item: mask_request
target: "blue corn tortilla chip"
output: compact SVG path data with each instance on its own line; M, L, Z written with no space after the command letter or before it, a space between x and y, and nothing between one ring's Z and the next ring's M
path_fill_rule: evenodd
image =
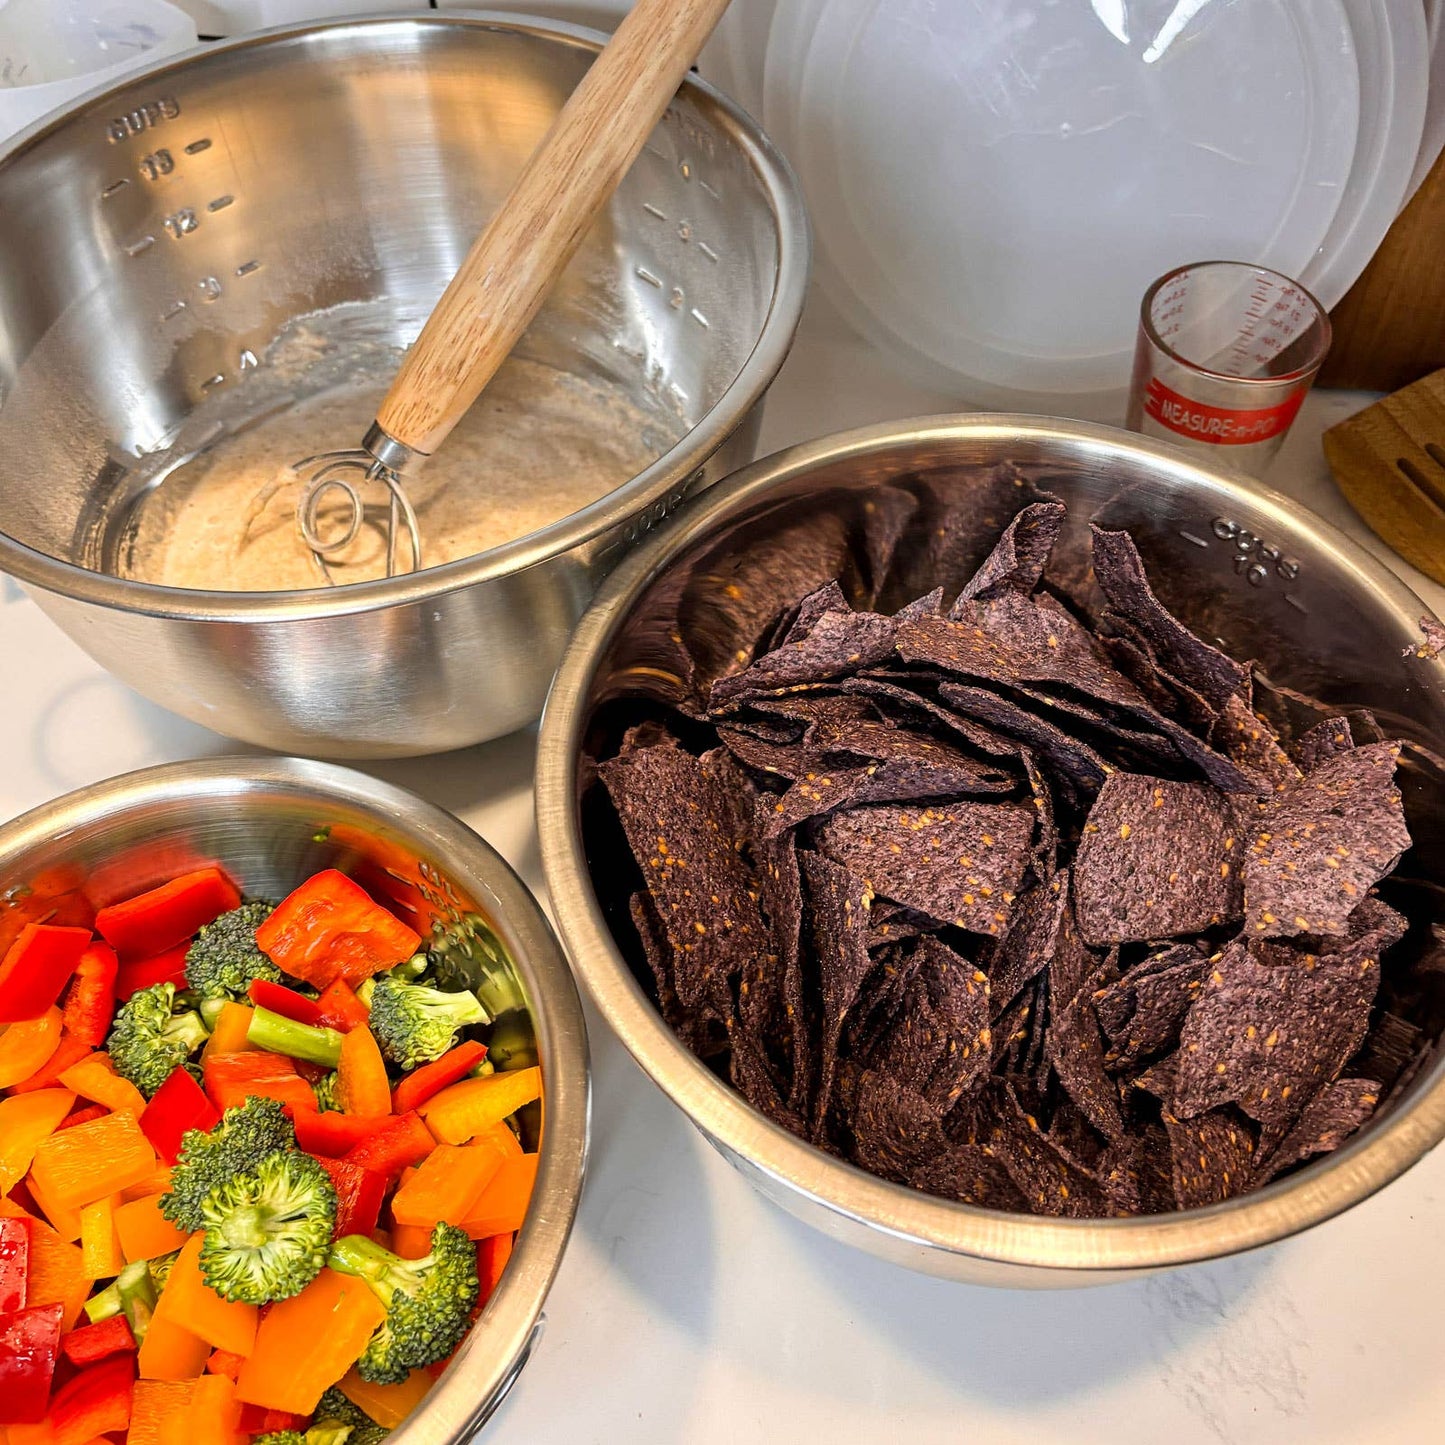
M800 866L792 837L784 837L759 846L758 877L761 897L774 936L783 1012L789 1038L784 1050L791 1064L787 1101L791 1112L806 1119L812 1100L816 1066L816 1050L812 1035L812 1018L803 981L802 934L804 906ZM765 1002L760 1007L765 1023L771 1018L771 1005Z
M861 509L862 547L868 581L868 596L870 605L876 606L888 583L895 554L902 539L919 508L919 500L913 494L898 487L884 486L870 492L863 500Z
M1210 744L1242 769L1267 781L1276 792L1297 783L1303 774L1285 750L1278 734L1267 718L1250 710L1243 698L1236 695L1230 698L1209 733Z
M871 951L924 934L931 934L945 927L945 923L884 899L877 899L870 910L868 946Z
M862 1071L848 1113L848 1124L854 1139L853 1156L862 1167L885 1178L903 1183L921 1161L938 1156L948 1147L939 1109L918 1091L889 1073L869 1069Z
M1342 716L1333 716L1325 719L1301 735L1294 744L1293 751L1299 768L1307 774L1339 754L1353 751L1355 744L1349 718Z
M1237 940L1220 956L1181 1029L1172 1112L1183 1120L1231 1102L1268 1128L1291 1123L1316 1091L1336 1077L1363 1040L1380 979L1379 958L1365 946L1326 958L1278 947L1264 950Z
M1136 774L1115 773L1106 780L1090 812L1077 851L1072 880L1081 935L1090 944L1156 940L1202 932L1243 917L1243 836L1230 800L1208 785L1173 781Z
M1095 997L1095 1008L1110 1044L1105 1055L1106 1067L1116 1073L1131 1073L1144 1061L1175 1046L1184 1020L1213 968L1210 959L1191 944L1178 945L1137 966Z
M712 1007L685 1008L677 996L673 948L662 920L650 895L644 892L633 895L629 906L632 919L640 940L645 960L652 974L660 1012L668 1026L674 1030L692 1052L705 1059L716 1056L726 1048L728 1040L724 1019Z
M1068 1001L1055 1000L1050 1012L1045 1052L1062 1086L1092 1127L1108 1138L1118 1138L1124 1131L1124 1121L1120 1110L1116 1086L1105 1070L1104 1046L1089 987L1085 985Z
M1337 1149L1371 1117L1379 1105L1382 1091L1379 1083L1373 1078L1342 1078L1325 1085L1303 1110L1297 1122L1273 1150L1256 1162L1254 1184L1262 1184L1311 1157Z
M1182 1121L1166 1109L1161 1118L1169 1140L1173 1194L1176 1205L1181 1210L1205 1207L1232 1198L1250 1187L1256 1146L1255 1128L1236 1110L1225 1106Z
M1032 810L1019 804L958 802L928 806L870 805L831 815L818 832L818 846L833 859L867 881L874 893L969 931L997 936L1005 931L1028 859L1033 827Z
M764 650L770 652L782 647L805 640L817 621L826 613L848 614L853 611L837 580L831 578L827 583L808 594L780 618L775 631L775 638L767 643Z
M992 551L963 589L950 615L957 615L962 604L973 600L986 601L1006 590L1030 596L1037 590L1065 519L1066 510L1061 502L1034 502L1018 512L1008 524Z
M815 620L805 636L773 652L762 654L745 669L718 679L712 686L709 703L714 710L728 702L759 696L781 688L825 682L848 676L887 658L892 653L897 625L894 619L873 613L825 612Z
M960 1203L982 1208L1021 1213L1030 1212L1028 1205L999 1159L978 1142L948 1145L942 1152L912 1165L903 1181L918 1190Z
M1044 1133L1035 1116L1024 1111L1013 1088L1005 1089L985 1146L992 1155L998 1158L1034 1213L1058 1217L1099 1218L1109 1213L1109 1201L1098 1180L1087 1169Z
M1069 875L1065 872L1029 890L1019 898L1008 929L991 964L989 973L992 1004L996 1015L1001 1014L1017 997L1023 988L1049 966L1054 957L1068 899Z
M1391 871L1411 842L1393 772L1400 752L1397 744L1381 743L1353 749L1321 762L1301 782L1261 804L1254 814L1244 868L1246 931L1252 936L1271 937L1344 932L1347 919L1370 888Z

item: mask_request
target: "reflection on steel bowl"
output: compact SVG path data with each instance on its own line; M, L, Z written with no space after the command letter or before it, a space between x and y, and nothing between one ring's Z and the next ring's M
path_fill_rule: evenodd
M867 1174L769 1122L688 1050L658 1014L630 908L630 886L615 860L616 819L594 783L596 761L616 752L623 728L641 723L649 746L660 707L685 702L687 669L695 667L700 690L754 654L777 607L748 602L772 582L757 571L760 557L821 585L834 557L844 559L844 588L858 580L847 559L871 557L881 514L912 497L920 530L900 534L883 611L940 584L948 598L965 583L1032 484L1069 506L1054 559L1074 591L1089 586L1088 523L1132 534L1164 603L1233 657L1252 658L1276 695L1307 694L1331 709L1370 709L1386 732L1410 741L1398 778L1414 845L1394 882L1426 941L1441 908L1433 880L1440 866L1445 702L1439 663L1417 652L1423 606L1397 581L1332 529L1279 497L1205 470L1170 448L1085 424L1002 417L946 418L858 432L796 448L743 470L675 523L612 579L580 627L548 702L539 757L538 816L550 889L573 964L639 1062L720 1150L769 1197L825 1231L917 1269L980 1282L1045 1286L1084 1283L1221 1255L1284 1237L1346 1208L1395 1177L1445 1134L1445 1080L1434 1056L1445 1000L1427 981L1405 1003L1420 1031L1398 1093L1340 1151L1243 1195L1166 1216L1046 1218L952 1202ZM930 519L998 513L989 527L953 529L946 546ZM999 505L1000 463L1012 463L1018 499ZM828 846L861 843L842 832Z

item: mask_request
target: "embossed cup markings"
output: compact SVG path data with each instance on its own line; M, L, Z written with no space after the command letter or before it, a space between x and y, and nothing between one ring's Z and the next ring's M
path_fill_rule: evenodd
M1211 530L1217 539L1231 543L1233 547L1232 563L1236 574L1243 576L1251 586L1262 586L1273 576L1285 582L1295 582L1301 574L1301 566L1297 560L1283 555L1281 550L1251 530L1222 515L1211 522ZM1301 604L1293 602L1301 610L1305 610Z

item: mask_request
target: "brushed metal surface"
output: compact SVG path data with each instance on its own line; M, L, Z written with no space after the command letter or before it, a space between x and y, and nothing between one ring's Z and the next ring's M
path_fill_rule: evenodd
M590 1091L586 1030L577 990L554 936L535 900L501 857L457 819L415 795L347 769L300 759L216 758L132 772L73 793L0 826L0 924L28 919L42 894L44 908L64 907L67 892L83 892L90 907L100 907L207 863L220 863L247 893L280 897L312 872L333 865L352 875L424 934L466 932L469 915L481 914L510 955L528 1004L546 1084L546 1119L533 1201L502 1280L457 1356L411 1421L394 1431L395 1445L462 1445L493 1411L525 1362L540 1331L542 1306L566 1247L581 1191L589 1133Z
M217 418L285 403L310 382L269 368L266 347L297 318L360 315L369 344L406 345L602 42L593 32L498 17L415 15L300 26L223 43L139 75L0 147L0 562L94 658L151 699L223 733L282 750L352 758L437 752L501 735L535 719L566 637L605 571L663 516L754 454L762 398L790 347L806 288L809 240L801 199L787 166L749 119L701 81L688 80L520 346L519 355L616 381L671 420L655 461L631 481L561 522L491 552L408 577L332 590L255 594L182 591L111 576L139 496L169 462L205 444Z
M778 1205L837 1239L913 1269L975 1283L1027 1287L1091 1284L1255 1248L1326 1220L1389 1183L1445 1136L1445 1061L1437 1058L1395 1104L1341 1151L1263 1189L1215 1207L1173 1215L1097 1222L1032 1218L962 1206L885 1182L816 1150L767 1121L684 1047L668 1029L617 946L592 883L580 802L588 743L608 726L607 705L667 676L669 634L677 629L701 639L719 612L692 604L708 594L708 573L729 575L725 558L781 526L841 516L851 527L877 485L967 488L980 469L1011 460L1071 505L1062 549L1082 547L1090 519L1133 532L1165 603L1239 657L1256 657L1269 678L1333 704L1370 707L1386 730L1445 753L1445 667L1401 654L1418 643L1424 606L1404 584L1336 529L1253 481L1212 472L1181 451L1121 431L1080 423L1016 416L959 416L882 425L797 446L745 468L689 508L613 573L577 629L548 698L538 750L537 813L543 863L561 937L575 971L636 1060L731 1164ZM1408 753L1400 781L1415 842L1408 865L1427 881L1445 874L1445 774ZM920 593L936 582L958 588L962 576L913 579Z

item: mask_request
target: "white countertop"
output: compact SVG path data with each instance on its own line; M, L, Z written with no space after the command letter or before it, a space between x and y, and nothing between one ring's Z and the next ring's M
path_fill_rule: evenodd
M1304 1236L1252 1255L1108 1288L1064 1293L999 1292L944 1283L883 1265L813 1233L758 1198L647 1080L593 1015L594 1139L589 1177L571 1246L548 1303L546 1335L485 1437L496 1445L734 1445L738 1442L876 1441L1133 1445L1224 1441L1232 1445L1372 1445L1439 1438L1445 1415L1445 1245L1441 1245L1445 1149L1355 1211ZM7 701L0 709L0 819L113 773L168 760L241 749L156 707L107 675L0 578L0 657ZM765 450L851 425L951 408L951 402L888 378L865 349L811 316L769 402ZM487 838L542 892L529 789L534 736L530 732L458 754L375 766L372 771L446 804ZM1270 478L1389 558L1336 493L1317 445L1321 429L1364 404L1359 395L1312 396ZM1437 611L1445 611L1445 592L1397 561L1396 567Z

